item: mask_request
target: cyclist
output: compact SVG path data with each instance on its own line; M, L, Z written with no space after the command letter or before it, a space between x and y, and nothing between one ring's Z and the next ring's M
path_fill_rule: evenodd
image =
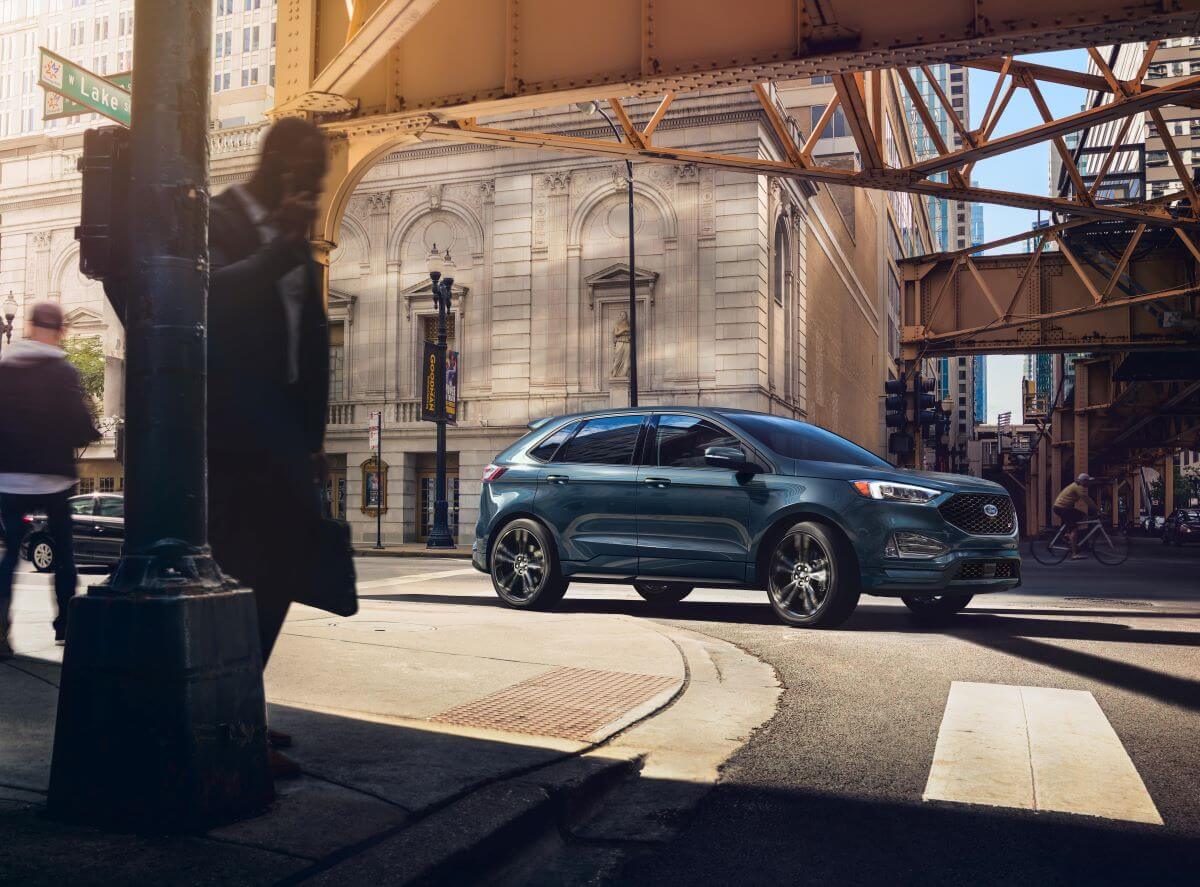
M1098 507L1088 494L1088 484L1095 480L1085 472L1078 475L1075 481L1064 488L1054 501L1053 510L1067 527L1072 559L1082 559L1083 555L1079 554L1077 547L1078 524L1084 518L1098 512ZM1085 507L1087 512L1082 511Z

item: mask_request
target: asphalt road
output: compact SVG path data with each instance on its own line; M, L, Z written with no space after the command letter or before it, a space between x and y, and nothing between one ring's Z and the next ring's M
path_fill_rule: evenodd
M1171 549L1143 540L1122 568L1104 568L1089 560L1046 569L1026 558L1026 584L1012 594L982 598L947 627L916 626L901 606L868 598L841 631L796 631L776 626L750 603L682 603L673 622L735 643L775 666L786 688L777 716L727 763L720 784L707 796L677 839L647 852L632 851L604 879L611 884L909 883L932 884L1195 884L1200 863L1200 548ZM1165 823L1159 827L1087 816L921 801L952 680L1090 691L1133 761ZM1066 755L1085 753L1067 744Z

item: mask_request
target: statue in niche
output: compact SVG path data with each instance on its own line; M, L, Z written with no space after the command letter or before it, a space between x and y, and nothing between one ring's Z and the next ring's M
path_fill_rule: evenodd
M629 373L631 330L628 312L623 310L615 325L612 336L612 344L613 352L612 361L611 378L616 379L628 378Z

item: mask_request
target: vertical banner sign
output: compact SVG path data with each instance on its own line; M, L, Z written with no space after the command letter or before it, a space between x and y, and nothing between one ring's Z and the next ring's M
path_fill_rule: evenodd
M448 424L457 424L458 352L447 350L443 353L436 343L426 341L423 346L421 420L435 422L444 421Z
M372 453L378 454L380 447L380 429L379 425L380 411L372 411L369 415L369 448Z
M57 94L65 100L60 111L65 111L68 103L83 107L84 112L98 113L126 127L131 126L131 95L130 91L99 75L93 73L42 47L39 56L38 82L45 90Z
M421 420L435 422L440 419L438 381L440 360L438 346L434 343L426 341L424 345L422 368L422 385Z
M446 357L443 417L448 424L456 424L457 414L458 352L447 350Z

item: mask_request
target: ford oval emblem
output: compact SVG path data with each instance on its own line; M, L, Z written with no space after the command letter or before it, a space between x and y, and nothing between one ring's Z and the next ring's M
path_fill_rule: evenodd
M990 518L994 518L998 516L999 510L997 506L991 503L983 505L983 511L986 516Z

